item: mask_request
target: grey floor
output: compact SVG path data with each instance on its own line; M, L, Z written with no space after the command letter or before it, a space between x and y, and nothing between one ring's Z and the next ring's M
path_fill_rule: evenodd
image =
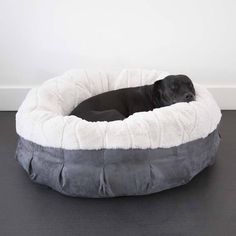
M198 175L187 185L148 196L132 197L125 197L110 199L83 199L64 196L48 188L32 183L14 158L17 138L15 131L15 112L0 112L0 232L0 236L23 235L44 236L77 235L81 236L86 235L107 235L111 236L122 235L136 236L143 235L178 235L197 236L236 235L236 115L236 111L224 111L221 127L222 141L219 151L216 164L208 168Z

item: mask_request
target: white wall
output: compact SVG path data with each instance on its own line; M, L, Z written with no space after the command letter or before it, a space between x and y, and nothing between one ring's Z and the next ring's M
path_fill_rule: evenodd
M172 73L184 73L188 75L196 82L214 85L220 84L227 85L236 84L236 0L115 0L7 0L0 0L0 86L23 86L28 87L36 85L49 78L72 68L114 69L118 70L124 68L154 68L168 71Z
M0 85L26 85L37 84L46 79L68 69L80 67L89 68L120 69L126 67L139 67L163 69L175 73L185 73L191 76L195 80L206 83L235 83L236 77L236 1L232 0L138 0L59 0L1 0L0 8Z

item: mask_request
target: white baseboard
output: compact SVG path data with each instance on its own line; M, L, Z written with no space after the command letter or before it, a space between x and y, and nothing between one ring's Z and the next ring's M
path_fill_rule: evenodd
M18 110L19 107L22 102L27 94L31 87L22 87L19 86L15 87L0 87L0 111L14 111Z
M16 111L24 99L27 93L31 87L9 87L5 86L7 87L0 87L0 111ZM213 95L221 109L224 110L236 110L236 85L206 85L206 86Z
M210 86L206 86L210 92L211 92L219 106L220 106L221 110L236 110L236 85L208 85Z

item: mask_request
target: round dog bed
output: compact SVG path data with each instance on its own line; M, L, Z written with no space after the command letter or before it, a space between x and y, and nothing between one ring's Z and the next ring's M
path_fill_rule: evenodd
M32 181L46 185L66 195L85 197L107 197L149 194L185 184L206 167L214 163L217 150L220 140L218 129L221 117L220 110L210 93L202 86L194 84L196 92L196 101L188 103L180 103L146 112L135 113L122 121L102 122L90 122L77 117L68 115L80 102L94 95L111 90L127 87L139 86L153 83L157 80L162 79L169 74L152 70L126 70L111 73L101 72L94 72L83 70L72 70L63 75L44 82L40 87L32 88L27 95L16 115L16 130L19 137L16 153L16 158L29 175Z

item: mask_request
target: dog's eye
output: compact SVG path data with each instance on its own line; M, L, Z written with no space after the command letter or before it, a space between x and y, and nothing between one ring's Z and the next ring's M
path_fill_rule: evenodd
M190 82L189 86L192 90L194 88L192 84Z
M176 85L171 85L170 88L172 91L176 90L177 86L176 88Z

